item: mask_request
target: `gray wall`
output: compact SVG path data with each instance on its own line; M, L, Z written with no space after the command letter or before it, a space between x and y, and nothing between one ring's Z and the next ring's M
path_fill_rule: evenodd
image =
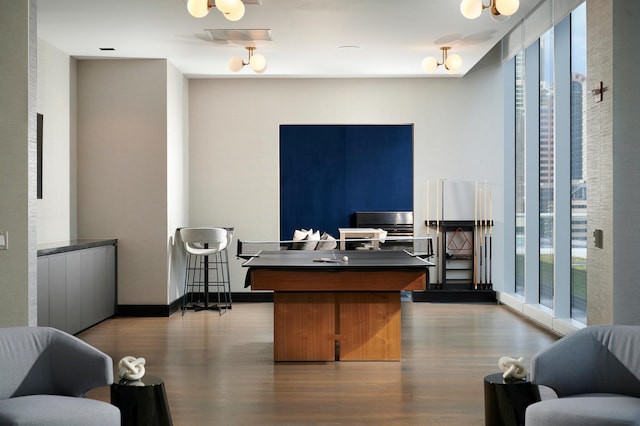
M0 231L8 232L9 250L0 250L0 292L3 302L0 317L0 326L21 325L37 325L36 300L36 139L36 2L32 0L0 0L0 53L2 57L0 64L0 147Z
M183 109L186 86L182 76L165 60L79 60L77 66L77 161L78 235L83 238L118 238L118 305L168 305L171 289L174 296L177 292L176 282L173 286L169 283L172 229L182 224L186 209L181 195L184 191L184 161L185 113Z
M637 136L640 132L640 124L637 118L637 101L640 90L637 83L637 71L640 59L636 52L640 36L640 31L635 18L640 15L640 2L629 0L589 0L587 4L588 34L588 89L598 88L601 80L607 88L602 102L596 102L592 95L588 100L587 154L589 230L602 229L604 233L604 248L595 248L591 239L588 248L588 324L605 324L609 323L640 324L638 309L640 298L636 281L640 273L640 263L637 258L637 238L640 233L640 227L637 218L640 213L640 197L637 190L640 174L638 163L640 152Z

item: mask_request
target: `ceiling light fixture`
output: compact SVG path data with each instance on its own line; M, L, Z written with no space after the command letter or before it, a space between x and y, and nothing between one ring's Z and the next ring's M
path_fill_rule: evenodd
M238 56L235 56L229 59L228 64L229 69L234 72L240 71L245 65L249 65L253 70L255 72L260 74L265 72L267 65L265 57L263 55L254 53L256 49L255 47L246 47L248 54L248 61L244 62L242 58Z
M187 5L187 9L192 16L199 18L206 16L208 13L210 8L215 7L222 13L227 20L234 21L238 21L244 16L245 10L245 4L240 0L216 0L213 4L208 1L210 0L188 0Z
M427 57L423 60L422 65L423 70L428 73L435 72L440 65L444 65L445 70L449 73L455 73L459 70L462 65L462 59L460 55L456 54L448 55L448 52L451 48L447 46L439 48L442 52L442 62L438 62L438 60L434 57Z
M460 10L463 16L468 19L475 19L480 16L484 9L490 9L492 19L499 21L504 21L517 12L519 8L519 0L489 0L489 4L485 5L482 0L462 0L460 4Z

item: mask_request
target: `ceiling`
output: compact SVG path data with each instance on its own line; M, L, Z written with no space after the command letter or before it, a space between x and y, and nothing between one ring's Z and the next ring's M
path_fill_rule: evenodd
M37 6L39 37L75 58L166 58L187 77L409 77L450 76L440 66L435 73L428 75L422 71L421 62L427 55L442 59L441 46L451 46L450 54L457 53L463 57L463 66L455 76L464 76L514 26L533 9L539 0L520 0L520 10L505 22L495 22L486 9L476 20L466 20L459 11L459 0L262 0L260 5L247 4L245 16L237 22L228 21L214 8L205 18L194 18L186 10L186 0L40 0ZM272 41L214 41L207 29L269 29ZM267 58L268 67L264 74L256 74L247 66L237 73L230 72L226 65L231 56L247 57L245 46L251 45ZM101 51L102 47L116 50Z

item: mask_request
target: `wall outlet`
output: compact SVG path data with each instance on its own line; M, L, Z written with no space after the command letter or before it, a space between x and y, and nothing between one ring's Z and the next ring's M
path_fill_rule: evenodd
M8 248L8 231L0 231L0 250L7 250Z

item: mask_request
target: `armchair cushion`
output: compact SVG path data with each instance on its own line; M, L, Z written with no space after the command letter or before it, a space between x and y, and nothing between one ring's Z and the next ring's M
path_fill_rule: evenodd
M610 394L588 394L547 400L530 405L526 410L526 424L552 426L611 426L615 425L636 426L640 425L640 399L633 397Z
M47 395L32 395L0 400L0 425L11 425L34 426L48 425L73 426L104 426L119 425L121 421L120 412L118 408L110 404L95 400L83 398Z

